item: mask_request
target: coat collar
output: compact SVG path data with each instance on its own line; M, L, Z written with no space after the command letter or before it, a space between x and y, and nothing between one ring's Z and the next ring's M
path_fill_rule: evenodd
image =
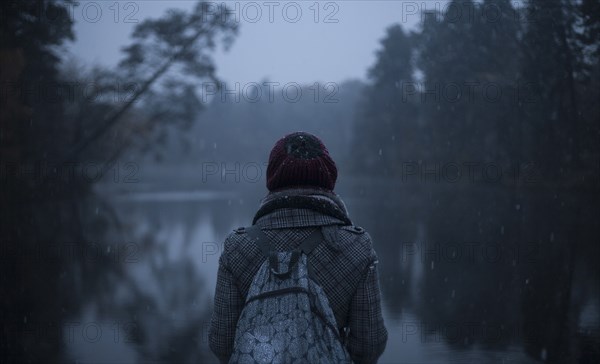
M253 220L253 224L259 224L264 227L279 228L306 226L313 226L337 224L344 225L352 225L346 206L340 197L335 193L318 189L304 188L293 188L270 193L262 200L259 208Z

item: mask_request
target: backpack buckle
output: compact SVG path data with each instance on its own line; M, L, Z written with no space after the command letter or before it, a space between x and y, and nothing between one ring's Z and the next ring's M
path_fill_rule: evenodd
M287 279L291 274L293 269L297 263L301 255L301 251L295 248L292 252L288 266L286 271L281 271L279 265L278 256L277 252L273 251L270 252L269 259L270 270L273 275L281 279Z

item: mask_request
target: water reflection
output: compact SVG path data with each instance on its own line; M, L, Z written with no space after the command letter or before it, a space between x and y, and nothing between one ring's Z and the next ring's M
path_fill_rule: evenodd
M551 348L538 348L531 338L541 332L530 333L523 317L531 308L524 291L532 281L521 281L528 271L538 267L539 259L545 257L537 244L519 245L510 191L491 191L484 189L419 191L410 186L383 185L379 188L364 188L364 180L340 185L339 193L344 197L353 220L371 232L379 255L385 319L391 336L380 363L530 363L548 357ZM207 362L216 360L208 350L206 337L219 257L224 237L234 228L249 224L263 191L256 187L252 190L237 193L218 191L163 191L120 194L111 198L114 209L124 228L113 235L115 240L135 242L139 249L135 254L136 260L126 266L130 281L118 288L108 315L98 315L93 305L85 312L81 322L101 322L105 335L89 350L89 340L74 340L70 346L71 357L92 362L129 361L133 358ZM586 363L576 354L588 345L596 345L598 336L598 303L592 291L580 292L586 281L574 286L579 305L569 306L569 315L575 322L568 334L574 362ZM108 349L100 358L97 353L98 347ZM532 326L541 331L544 326ZM469 194L468 200L460 193Z

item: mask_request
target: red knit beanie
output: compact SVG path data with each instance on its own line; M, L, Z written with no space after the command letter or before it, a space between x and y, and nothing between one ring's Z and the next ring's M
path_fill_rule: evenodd
M327 149L320 139L310 133L302 132L296 132L285 136L278 141L273 148L270 154L267 170L267 188L270 191L288 187L319 187L331 191L334 189L337 177L337 168L334 161L331 158Z

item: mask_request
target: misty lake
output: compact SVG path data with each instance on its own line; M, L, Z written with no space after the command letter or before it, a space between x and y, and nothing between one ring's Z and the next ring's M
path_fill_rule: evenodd
M111 319L111 308L99 319L97 312L99 308L91 304L79 321L83 324L74 328L69 347L72 358L90 363L101 362L130 362L140 358L140 349L135 345L142 345L150 351L171 343L160 339L154 343L129 341L128 336L143 335L144 330L167 333L180 327L188 320L197 320L200 340L194 344L202 346L207 354L201 361L214 360L207 346L207 332L211 301L215 286L218 261L223 239L234 228L248 225L264 191L255 186L254 190L241 193L220 190L160 191L129 192L113 194L110 200L122 230L113 237L121 243L128 242L136 247L128 253L133 259L126 265L126 274L151 302L145 307L132 309L136 325L118 315ZM355 223L369 229L379 256L385 322L390 334L386 350L379 363L538 363L524 353L522 342L524 338L518 319L512 317L514 297L501 297L500 292L492 301L466 302L457 300L462 291L469 288L469 279L463 277L462 271L470 269L467 260L442 259L445 255L456 254L430 247L425 249L426 259L414 250L422 248L417 243L429 240L427 223L417 198L406 190L400 190L400 198L387 198L375 189L367 193L359 188L342 184L342 196ZM434 280L435 291L446 293L433 299L428 291L433 283L424 277L440 269L445 277ZM516 263L506 260L488 269L501 271ZM505 311L485 306L498 301L500 306L508 306ZM475 304L485 309L480 314L469 314ZM395 233L398 241L392 241L390 232L383 232L382 224ZM597 301L592 307L591 320L597 320ZM98 339L90 340L99 330L104 334ZM95 322L94 327L85 327L84 322ZM504 291L503 296L511 295L511 291ZM152 244L141 243L150 238ZM77 336L80 328L84 338ZM117 298L112 304L120 306ZM382 213L373 215L374 209Z

